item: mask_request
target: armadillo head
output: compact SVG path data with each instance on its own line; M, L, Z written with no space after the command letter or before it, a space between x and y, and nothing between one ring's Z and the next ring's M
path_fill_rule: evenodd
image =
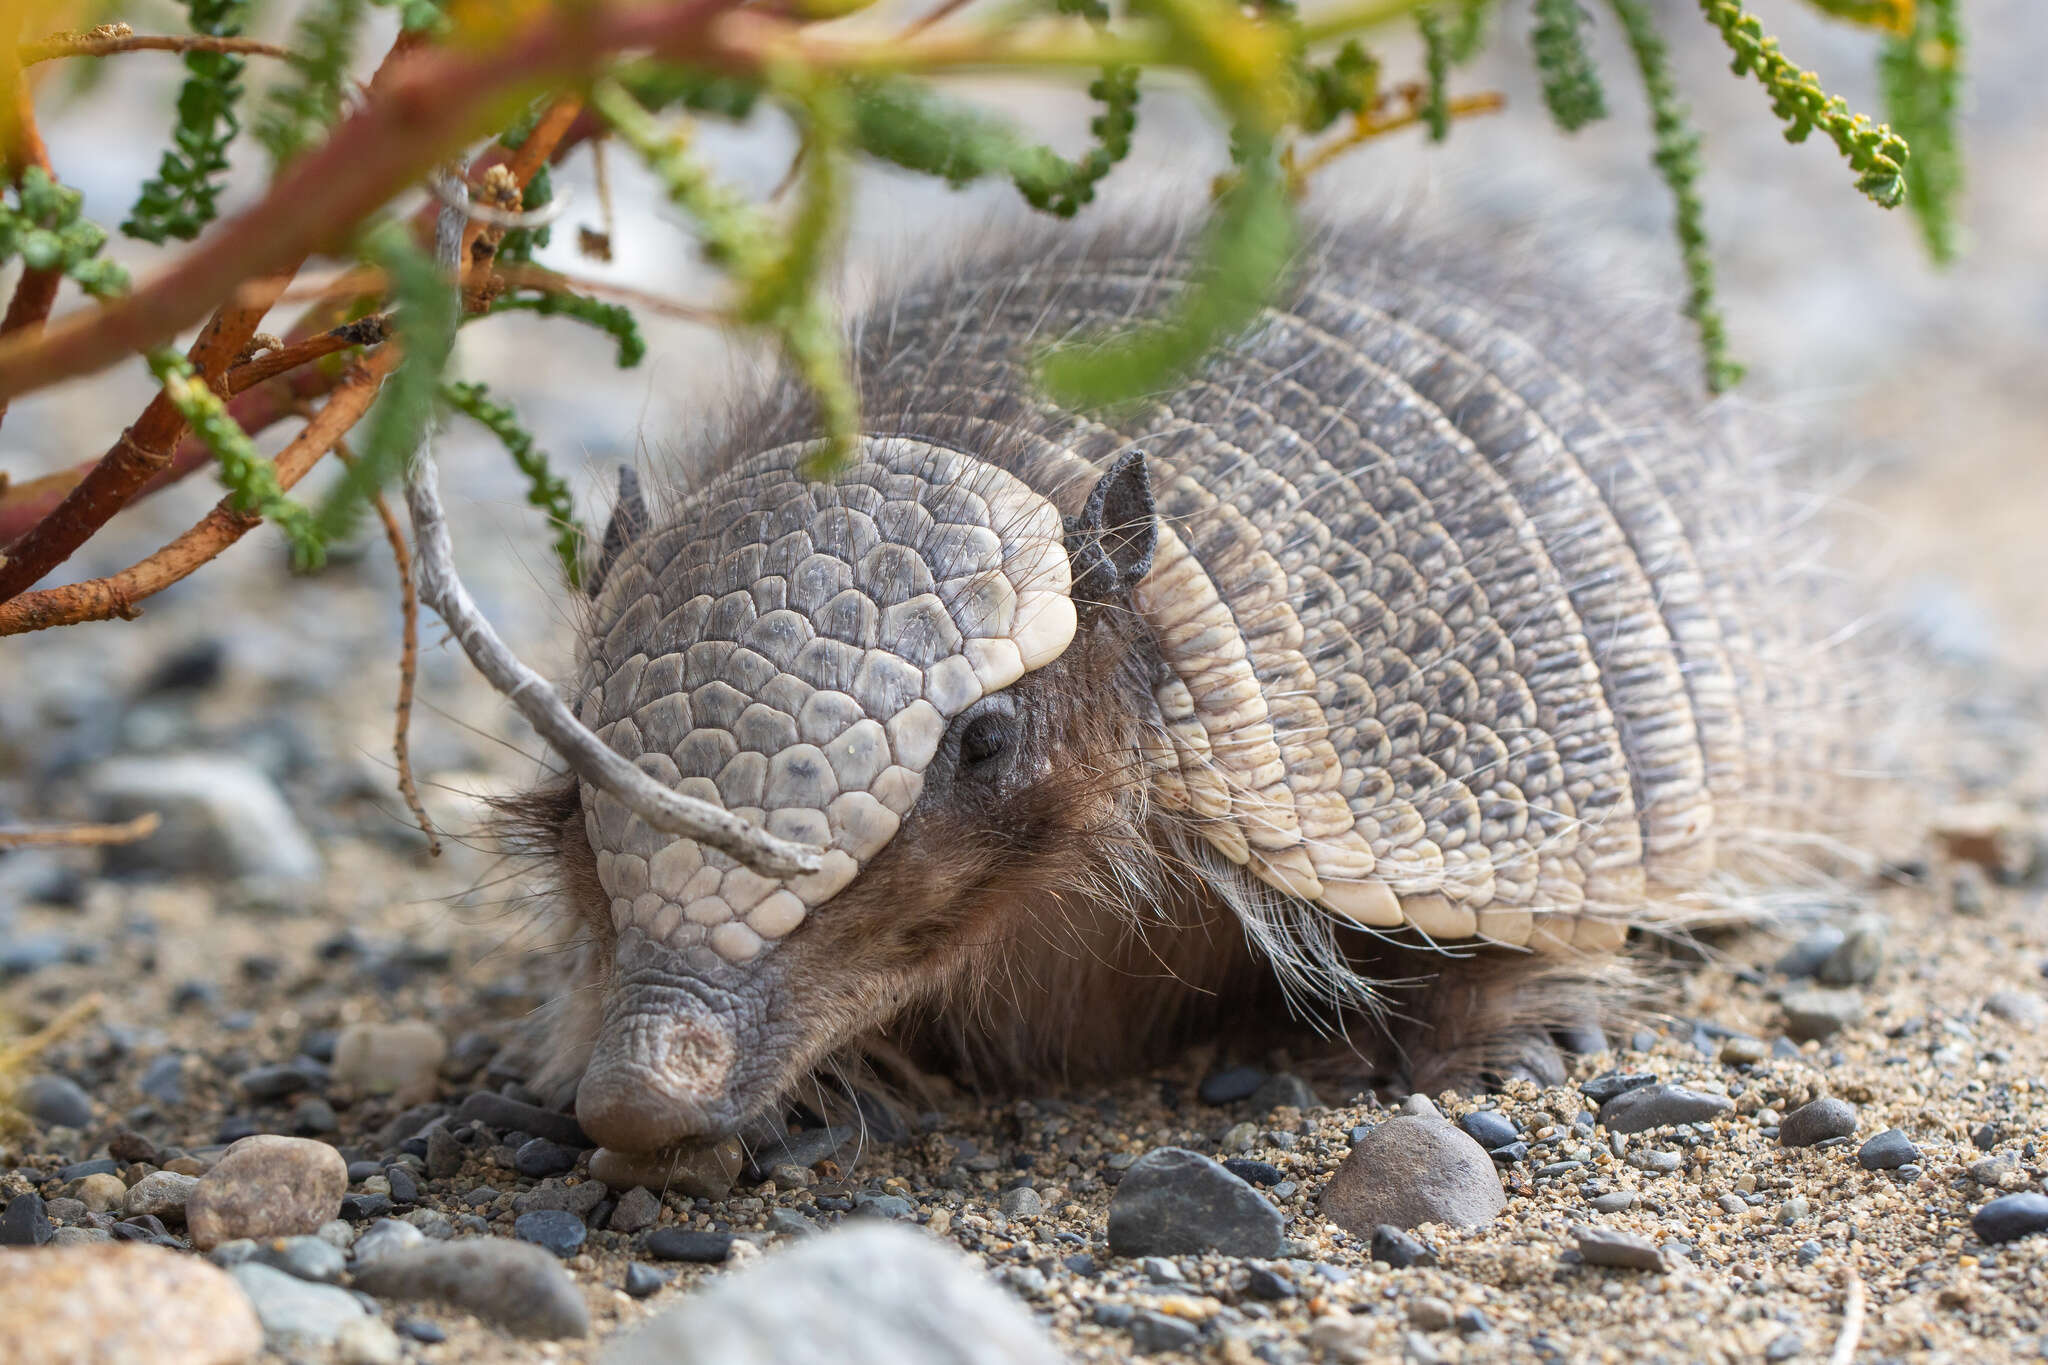
M1121 461L1072 520L1013 474L954 449L895 437L865 439L853 466L824 483L804 478L801 446L768 452L694 492L655 531L633 504L616 520L580 676L580 719L653 778L825 852L820 871L787 881L756 874L716 851L653 829L594 787L581 788L582 819L604 905L591 913L612 954L598 1036L575 1097L583 1127L607 1146L640 1149L730 1133L774 1100L848 1030L878 1023L904 987L855 965L883 953L899 975L942 937L909 910L947 882L943 832L960 827L930 813L936 803L1001 821L1001 799L1052 761L1015 684L1059 661L1077 636L1076 575L1093 585L1149 563L1151 507L1140 456ZM1112 487L1144 505L1111 511L1113 523L1141 522L1146 536L1115 535L1113 563L1098 531Z

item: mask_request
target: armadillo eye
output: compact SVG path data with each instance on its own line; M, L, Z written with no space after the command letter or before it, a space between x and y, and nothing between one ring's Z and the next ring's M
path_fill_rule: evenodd
M1008 745L1007 717L993 714L986 714L974 718L960 734L959 763L962 768L970 769L992 764L1002 756Z

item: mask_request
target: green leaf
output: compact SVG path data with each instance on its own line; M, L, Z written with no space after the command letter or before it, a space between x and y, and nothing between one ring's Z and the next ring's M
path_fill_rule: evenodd
M350 84L350 66L365 14L364 0L314 0L303 12L293 37L291 62L297 73L298 81L282 83L268 91L255 123L254 134L271 153L275 166L282 168L319 139L340 116Z
M240 514L259 516L276 525L290 546L295 567L308 572L324 563L326 542L306 506L286 496L276 480L275 466L258 452L253 442L216 393L202 381L187 358L171 347L160 347L148 352L148 362L169 400L215 457L221 482L229 489L229 503Z
M483 383L457 382L441 385L441 400L492 431L528 480L528 503L544 512L557 529L555 549L571 587L581 588L582 579L579 551L585 535L574 514L573 500L568 485L554 472L548 455L536 446L534 439L511 407L495 402Z
M1594 61L1586 45L1588 16L1575 0L1534 0L1536 23L1532 36L1535 58L1541 76L1544 99L1558 126L1569 133L1606 116L1604 93Z
M625 306L567 292L551 292L504 294L493 300L486 315L518 311L530 312L543 316L562 316L585 323L610 335L616 343L616 363L619 368L631 368L639 364L646 354L646 345L634 314Z
M1955 218L1963 182L1958 116L1961 100L1963 39L1959 0L1919 0L1913 32L1890 40L1880 57L1880 70L1890 121L1911 148L1913 173L1906 182L1906 202L1918 221L1929 253L1937 263L1948 264L1959 255L1961 235Z
M126 235L161 245L168 239L190 240L218 216L217 203L229 165L228 149L241 128L236 107L245 91L240 79L246 65L241 57L226 53L190 52L182 57L188 73L180 91L170 147L164 151L155 177L145 183L122 229ZM194 34L224 37L239 36L249 15L249 0L188 0L189 26Z

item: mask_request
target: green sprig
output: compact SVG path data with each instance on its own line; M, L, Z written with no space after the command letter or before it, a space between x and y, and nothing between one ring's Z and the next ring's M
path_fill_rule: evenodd
M324 542L335 543L351 536L372 494L399 479L433 416L434 402L450 352L460 309L455 288L435 262L418 248L404 225L388 220L371 229L363 239L361 255L384 272L402 361L384 384L354 462L346 468L323 501L314 524Z
M443 402L487 428L500 442L528 481L527 502L545 513L556 529L555 550L570 585L580 589L583 577L578 554L585 535L574 514L573 500L567 483L554 472L548 455L538 447L512 407L494 401L483 383L455 382L442 385L439 393Z
M535 251L548 245L551 239L551 226L544 225L533 228L515 228L507 231L498 248L497 257L500 261L524 264L531 263ZM521 200L521 210L532 211L552 202L554 197L550 169L545 164L538 168L524 189Z
M349 85L351 63L365 14L364 0L317 0L305 10L295 31L291 61L299 80L274 86L267 94L254 126L255 135L270 152L277 167L283 167L313 143L340 117Z
M624 306L569 292L548 291L535 293L504 294L493 300L486 315L520 311L546 316L560 316L582 322L611 336L616 345L616 363L619 368L631 368L639 364L646 354L646 344L634 314Z
M229 164L228 149L241 127L236 107L243 94L244 59L233 54L195 51L182 56L188 73L179 94L171 144L163 154L155 177L145 183L122 229L127 235L160 245L168 239L191 240L217 216L217 202ZM189 24L194 34L218 37L238 36L249 14L248 0L188 0Z
M1098 183L1129 154L1136 125L1139 100L1139 69L1133 65L1107 64L1088 88L1089 95L1101 105L1101 112L1091 120L1090 129L1096 143L1076 162L1051 154L1036 159L1034 170L1012 174L1019 191L1032 207L1062 217L1071 217L1093 199ZM1100 0L1056 0L1059 13L1083 17L1099 31L1106 27L1110 17L1107 5Z
M1961 98L1963 40L1959 0L1919 0L1913 32L1889 41L1879 60L1889 119L1912 149L1913 173L1906 183L1906 201L1918 222L1929 253L1940 264L1952 262L1961 250L1956 210L1963 184L1962 159L1957 122Z
M94 298L105 299L127 292L131 280L119 264L98 258L109 236L101 226L82 216L83 194L58 182L38 166L23 171L12 205L0 201L0 263L18 256L28 270L58 270Z
M1440 142L1447 140L1451 121L1449 108L1448 75L1451 63L1450 46L1442 18L1436 8L1424 6L1415 12L1417 25L1424 43L1426 78L1424 97L1420 112L1431 141Z
M290 546L295 567L305 572L317 568L325 561L326 543L306 506L286 496L277 481L274 464L260 455L248 434L232 416L218 395L201 379L186 357L170 347L157 347L148 353L148 363L172 404L214 456L222 483L230 490L229 503L239 513L261 517L276 525Z
M1605 97L1594 60L1586 47L1588 16L1575 0L1534 0L1535 24L1532 37L1535 59L1540 73L1544 99L1558 126L1569 133L1606 116Z
M1857 188L1882 207L1895 207L1905 199L1907 143L1887 125L1875 125L1864 115L1851 113L1844 99L1826 94L1814 72L1799 67L1783 54L1776 39L1764 34L1760 20L1734 0L1699 0L1701 10L1733 53L1732 69L1737 75L1753 74L1769 93L1773 111L1785 125L1784 134L1788 142L1803 142L1816 127L1828 135L1857 176Z
M1303 131L1310 134L1323 132L1342 117L1361 113L1373 107L1379 96L1380 61L1357 42L1353 40L1345 43L1328 63L1320 66L1306 64L1303 71L1305 94L1300 118Z
M401 29L409 33L442 34L450 27L441 0L370 0L374 4L399 11Z
M1705 231L1703 205L1696 186L1701 170L1700 139L1679 96L1666 47L1643 0L1609 0L1622 25L1642 77L1651 111L1654 140L1653 161L1672 194L1675 208L1675 225L1690 290L1684 310L1697 326L1704 359L1706 384L1712 392L1721 392L1738 382L1744 371L1728 354L1725 326L1716 302L1715 274Z
M1483 48L1490 35L1495 0L1463 0L1447 33L1447 55L1452 66L1461 66L1473 60Z

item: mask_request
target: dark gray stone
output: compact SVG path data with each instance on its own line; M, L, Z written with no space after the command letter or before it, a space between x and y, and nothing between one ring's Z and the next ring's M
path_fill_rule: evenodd
M1595 1105L1603 1105L1615 1097L1628 1091L1654 1084L1657 1078L1653 1073L1636 1073L1608 1072L1587 1081L1580 1086L1580 1093ZM1636 1050L1649 1050L1645 1047Z
M1290 1073L1281 1073L1271 1076L1262 1082L1250 1097L1250 1106L1254 1112L1263 1114L1279 1108L1290 1107L1304 1111L1320 1107L1321 1101L1306 1080Z
M1703 1123L1733 1112L1733 1102L1724 1096L1692 1091L1674 1085L1660 1084L1631 1089L1604 1102L1599 1109L1598 1122L1610 1132L1628 1134L1683 1123Z
M587 1236L587 1229L583 1220L567 1210L541 1209L519 1215L514 1222L514 1234L519 1240L539 1246L564 1259L574 1255L582 1246Z
M712 1264L721 1263L728 1258L735 1238L728 1233L668 1227L655 1229L642 1240L642 1251L653 1259Z
M1858 1164L1867 1170L1895 1170L1920 1160L1921 1152L1901 1129L1893 1128L1877 1134L1862 1145L1857 1154Z
M549 1139L536 1137L521 1145L515 1152L513 1166L518 1173L531 1179L543 1179L564 1174L573 1169L578 1158L578 1153Z
M748 1184L758 1184L769 1178L769 1172L774 1166L788 1164L807 1169L836 1156L859 1141L859 1130L851 1126L830 1126L804 1130L796 1133L772 1135L751 1150L742 1172L742 1180Z
M581 1293L557 1257L537 1246L496 1237L432 1244L387 1255L356 1271L355 1286L383 1300L435 1300L463 1309L518 1334L538 1338L577 1338L589 1335L590 1323Z
M1775 964L1775 971L1793 979L1812 978L1820 968L1842 945L1846 937L1845 930L1828 924L1812 929L1793 945Z
M1108 1247L1115 1256L1180 1255L1213 1251L1228 1255L1270 1258L1279 1255L1284 1219L1280 1211L1243 1181L1206 1156L1184 1149L1168 1147L1149 1152L1126 1171L1111 1201L1108 1216Z
M636 1299L649 1297L671 1281L670 1273L644 1263L635 1261L628 1264L624 1280L623 1288L628 1295Z
M1248 1098L1255 1093L1266 1078L1266 1072L1258 1067L1239 1065L1214 1072L1203 1079L1198 1088L1198 1098L1205 1104L1224 1105Z
M2034 1192L2022 1192L1997 1197L1981 1207L1972 1218L1972 1229L1983 1242L1994 1244L2009 1242L2028 1236L2048 1232L2048 1196Z
M1372 1260L1384 1262L1391 1267L1398 1269L1419 1265L1431 1265L1436 1263L1436 1254L1430 1247L1404 1230L1389 1224L1383 1224L1374 1229L1371 1244Z
M1854 1106L1839 1098L1825 1097L1803 1105L1786 1116L1779 1127L1779 1142L1786 1147L1809 1147L1831 1138L1852 1137L1857 1128L1858 1114Z
M1787 1035L1797 1042L1823 1041L1862 1019L1866 1008L1862 996L1857 991L1820 988L1786 991L1780 1001Z
M1169 1351L1184 1351L1193 1348L1200 1339L1200 1331L1196 1325L1184 1319L1149 1310L1141 1310L1134 1314L1128 1328L1135 1351L1142 1356Z
M50 1241L54 1230L47 1213L44 1199L31 1190L15 1196L0 1215L0 1246L28 1247L44 1245Z
M478 1122L501 1133L516 1131L548 1139L567 1147L582 1150L596 1145L583 1132L574 1117L526 1103L489 1091L479 1091L465 1097L452 1121L455 1126L471 1122Z
M1458 1125L1484 1149L1490 1152L1519 1140L1520 1135L1514 1124L1496 1111L1488 1110L1476 1110L1457 1119Z
M19 1086L12 1099L17 1109L43 1127L60 1126L81 1129L91 1126L94 1119L93 1103L87 1093L68 1078L52 1074L38 1074L30 1077Z

